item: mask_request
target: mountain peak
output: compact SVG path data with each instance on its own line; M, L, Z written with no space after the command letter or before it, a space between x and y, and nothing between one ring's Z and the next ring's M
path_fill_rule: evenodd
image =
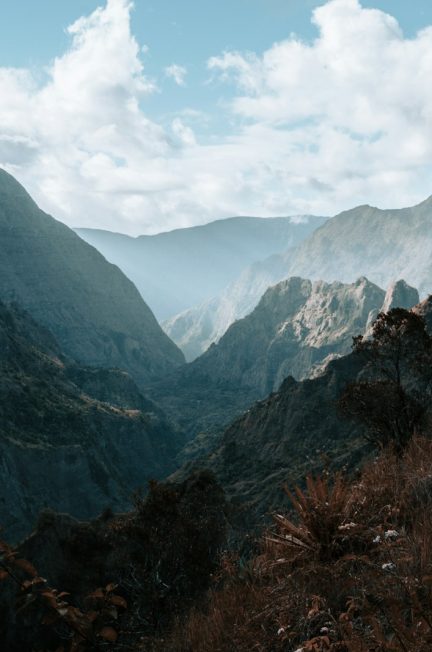
M19 182L17 179L4 169L0 167L0 193L16 194L25 195L30 198L30 196L25 189Z
M381 311L386 312L396 307L410 309L419 303L419 294L416 288L409 285L402 279L394 282L388 287L383 305Z

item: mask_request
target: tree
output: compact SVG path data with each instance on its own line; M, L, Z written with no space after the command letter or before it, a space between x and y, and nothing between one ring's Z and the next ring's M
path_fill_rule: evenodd
M371 337L360 336L353 338L353 349L356 355L364 357L365 366L360 378L346 387L339 400L339 406L344 416L362 423L366 426L365 436L367 440L380 447L393 444L398 452L402 451L414 432L423 432L427 417L430 400L432 349L432 339L427 331L424 319L412 311L399 308L395 308L386 313L380 313L373 325Z

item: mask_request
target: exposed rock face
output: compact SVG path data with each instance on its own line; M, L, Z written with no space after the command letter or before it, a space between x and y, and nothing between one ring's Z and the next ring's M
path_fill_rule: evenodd
M321 279L328 282L336 280L349 283L364 275L371 281L381 287L387 287L397 279L404 278L406 282L419 289L420 297L432 292L432 197L415 207L398 210L382 210L368 206L361 206L342 213L327 221L299 245L283 254L277 255L247 269L216 298L173 318L164 324L164 328L186 353L188 360L202 352L219 339L233 321L244 316L254 308L267 287L291 276L299 276L314 280Z
M404 280L398 280L390 285L386 293L383 304L379 311L372 311L365 332L366 335L371 335L373 323L379 312L387 312L393 308L400 308L411 309L419 303L419 295L418 290L408 285Z
M331 219L299 246L289 261L289 273L308 274L311 279L319 277L328 280L337 278L342 281L347 282L359 275L366 274L370 280L382 287L387 287L397 279L403 278L408 283L418 289L421 296L430 293L432 281L432 197L418 205L410 208L395 210L382 210L369 206L361 206L342 213Z
M77 233L87 242L97 248L109 261L118 265L135 284L159 320L164 320L217 294L247 266L256 260L264 259L299 243L324 222L325 218L302 216L293 218L289 217L273 218L234 217L195 227L174 230L156 235L133 237L96 229L76 229Z
M17 538L29 531L38 512L46 505L82 518L92 517L109 505L118 509L128 505L132 491L154 477L162 477L175 468L174 458L183 440L152 403L143 397L130 377L117 370L82 369L63 355L51 334L34 322L28 314L0 303L0 523L7 537Z
M254 402L277 390L283 380L289 376L302 379L312 374L314 368L331 359L349 353L353 336L364 333L368 325L381 309L386 300L389 304L403 302L407 308L418 300L418 293L403 282L399 282L387 293L363 277L351 284L316 282L293 277L267 290L255 310L248 316L232 324L220 341L192 363L178 370L172 377L158 385L153 394L163 396L162 403L172 416L180 412L183 418L182 426L195 432L215 427L218 417L223 424Z
M134 286L117 267L107 262L102 255L76 235L73 231L40 210L22 187L8 174L0 169L0 300L17 301L40 323L50 329L58 340L64 352L83 364L125 368L141 383L154 376L169 371L183 362L183 355L162 330Z
M422 316L425 321L428 332L432 335L432 293L428 298L423 301L419 304L415 306L413 310L418 314Z
M263 398L272 391L276 390L284 379L290 375L298 379L307 377L313 365L321 362L328 354L344 354L349 352L353 335L363 332L371 312L376 310L383 304L385 292L364 278L352 284L313 282L295 276L269 289L251 314L233 324L217 345L212 347L194 363L196 369L204 370L219 383L225 381L229 386L247 388L258 398Z
M380 312L387 312L395 307L410 309L419 303L419 294L417 290L409 285L404 280L400 280L391 284L386 293L385 299Z

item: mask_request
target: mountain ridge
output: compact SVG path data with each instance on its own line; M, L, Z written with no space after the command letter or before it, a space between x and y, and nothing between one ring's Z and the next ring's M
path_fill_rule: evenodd
M211 222L204 225L169 231L158 234L133 237L95 229L76 229L77 234L95 247L109 260L118 265L137 286L145 300L155 312L160 321L220 292L242 269L253 261L264 258L276 252L280 252L303 239L326 219L312 216L294 217L264 218L240 216Z
M273 285L291 276L296 276L329 282L336 280L348 283L363 275L380 287L387 287L397 279L404 278L408 284L417 288L422 298L432 290L432 196L415 206L401 209L377 209L366 204L343 212L327 220L297 246L248 267L216 297L177 315L163 323L164 329L182 349L189 361L204 352L212 342L217 342L234 320L244 317L256 306L266 286Z
M140 383L155 375L168 371L183 362L183 355L159 326L154 316L131 281L114 265L108 263L100 253L66 226L40 210L27 192L11 175L0 168L0 298L7 301L17 301L38 321L52 331L67 354L84 364L127 368Z

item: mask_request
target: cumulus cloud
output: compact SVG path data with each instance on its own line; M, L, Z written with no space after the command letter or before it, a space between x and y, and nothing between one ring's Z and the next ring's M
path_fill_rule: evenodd
M145 115L146 97L158 90L156 81L148 77L141 58L143 50L131 33L130 19L131 3L127 0L107 0L105 5L68 27L71 40L68 50L52 62L45 81L26 70L0 67L0 164L18 176L43 208L71 225L104 227L132 233L153 232L237 214L268 215L313 213L331 214L359 203L394 206L415 203L431 193L432 139L432 27L422 30L415 38L406 39L394 18L378 10L362 8L358 0L331 0L314 11L312 18L319 33L310 44L292 36L261 53L226 52L211 58L207 63L213 82L232 98L216 110L225 114L228 135L216 134L200 138L199 108L189 106L164 127ZM176 83L184 82L183 68L170 73Z
M238 93L231 104L232 111L250 123L267 129L270 141L282 134L287 147L285 159L277 159L271 164L291 175L291 190L300 184L304 190L296 189L305 199L322 195L322 207L342 207L349 202L368 201L391 203L413 200L431 192L429 177L432 160L432 87L428 81L432 72L432 28L423 29L413 40L405 39L396 20L382 11L362 8L358 0L332 0L314 11L313 20L319 31L318 38L311 45L293 37L274 45L261 56L231 52L209 59L208 66L213 72L219 71L224 81L231 78L237 86Z
M173 64L165 68L165 72L166 76L174 80L175 83L179 86L185 86L185 78L187 74L187 68L177 64Z

